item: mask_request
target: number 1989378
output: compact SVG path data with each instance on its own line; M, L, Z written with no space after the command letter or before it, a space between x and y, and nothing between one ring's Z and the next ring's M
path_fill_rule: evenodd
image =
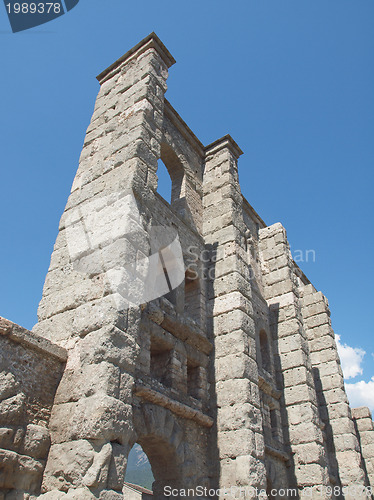
M16 14L51 14L49 13L59 14L61 11L61 4L52 2L40 2L36 3L14 3L13 5L9 3L6 6L9 14L13 13Z

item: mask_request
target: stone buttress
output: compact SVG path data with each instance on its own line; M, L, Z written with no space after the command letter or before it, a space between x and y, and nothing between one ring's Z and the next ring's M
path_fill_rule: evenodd
M245 226L243 216L243 201L238 180L237 161L241 151L231 137L227 136L207 147L204 178L204 236L207 247L210 251L211 261L207 271L209 287L208 303L214 337L215 351L214 355L217 407L217 439L220 463L220 488L248 486L266 489L265 453L258 383L258 371L256 361L256 348L250 278L246 249Z

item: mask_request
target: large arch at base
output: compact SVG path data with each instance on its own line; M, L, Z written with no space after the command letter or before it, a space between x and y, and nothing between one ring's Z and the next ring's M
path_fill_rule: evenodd
M164 487L168 487L181 489L183 482L183 473L185 457L185 445L183 440L184 434L183 430L177 419L171 411L157 405L145 403L141 403L139 406L135 406L133 415L134 427L136 438L135 442L131 443L131 448L136 441L141 446L150 463L153 475L155 480L152 487L155 500L160 500L165 498L164 493Z

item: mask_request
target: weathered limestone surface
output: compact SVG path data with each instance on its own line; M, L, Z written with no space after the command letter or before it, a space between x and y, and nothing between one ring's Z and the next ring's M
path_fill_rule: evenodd
M290 483L298 487L301 497L305 488L319 487L323 496L323 488L330 484L325 453L323 445L322 424L318 411L316 391L313 381L310 353L305 331L301 316L301 306L297 280L285 230L279 223L259 230L264 287L264 296L269 305L273 335L275 339L275 349L278 354L276 360L276 368L280 384L283 389L282 399L283 421L286 448L293 457L293 466L290 472Z
M176 228L182 251L182 258L187 259L189 245L203 250L203 241L197 230L202 224L201 195L203 148L174 111L164 100L168 67L175 62L159 39L152 34L98 77L101 88L85 141L76 178L64 213L39 308L39 321L34 330L67 348L69 356L67 366L57 392L50 423L52 443L42 485L42 492L62 491L66 493L83 487L100 499L105 491L122 492L127 456L133 444L138 441L148 455L155 475L154 490L156 497L161 495L164 485L208 485L210 470L207 441L213 421L208 415L207 386L208 355L213 348L202 325L205 312L204 289L194 294L194 286L190 286L194 307L187 316L183 289L177 288L174 298L147 300L148 288L143 284L149 272L149 256L158 251L151 236L157 229L172 226ZM156 192L158 160L160 156L169 168L177 171L174 182L175 199L170 207ZM202 273L197 262L196 274ZM182 282L184 277L184 267L182 259Z
M62 500L139 498L139 491L124 484L128 455L135 442L141 445L149 459L154 476L153 498L165 499L164 486L181 489L238 487L246 492L246 498L287 498L287 488L294 488L299 498L330 498L330 486L373 485L373 422L365 409L358 409L351 417L325 297L315 289L292 260L284 228L279 223L268 227L242 195L238 175L238 159L242 152L231 136L223 137L205 148L165 98L167 74L175 60L153 32L98 76L100 88L67 205L62 216L38 312L39 321L32 333L0 318L0 500ZM160 159L168 170L172 184L170 204L157 193Z
M348 401L344 388L344 380L333 331L331 327L330 314L327 299L310 284L301 288L303 319L307 335L314 380L316 389L320 415L324 425L325 441L330 473L335 483L341 486L358 485L364 486L366 482L365 475L362 465L362 457L359 447ZM357 498L356 493L353 497Z
M50 432L48 427L53 401L57 386L61 377L66 357L65 350L13 323L0 317L0 498L15 489L30 493L39 493L44 468L50 445Z
M219 484L221 488L233 486L253 486L262 489L266 488L265 452L260 404L256 358L255 328L251 300L251 289L245 238L245 226L242 211L242 197L238 183L237 160L241 152L235 142L228 136L207 147L204 180L204 221L203 230L205 241L211 255L211 264L208 268L209 277L208 310L214 333L216 354L214 378L216 386L212 397L217 399L217 443L220 461ZM217 232L217 225L222 230Z

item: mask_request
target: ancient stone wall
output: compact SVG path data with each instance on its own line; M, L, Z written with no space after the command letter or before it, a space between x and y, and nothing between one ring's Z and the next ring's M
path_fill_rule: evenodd
M66 358L66 353L64 349L54 345L50 342L7 320L0 318L0 498L18 490L30 493L40 493L40 486L50 444L50 434L48 427L54 396L61 376Z
M334 333L331 327L330 312L327 299L310 284L301 288L302 300L302 313L307 335L320 415L323 424L325 448L328 460L330 477L333 483L342 487L355 483L365 485L365 475L362 465L362 459L347 397L345 393L343 375L337 350Z
M165 499L164 486L180 489L221 488L220 500L226 497L223 488L246 488L247 497L255 496L254 488L271 498L287 498L286 488L294 488L298 498L331 498L331 487L364 486L373 480L372 419L363 409L351 416L325 297L313 287L292 259L285 229L280 223L268 227L241 194L238 172L239 145L228 135L205 147L164 97L168 72L174 59L155 34L151 34L98 76L100 89L67 205L62 216L38 312L39 321L32 335L4 320L0 338L11 355L4 357L2 443L6 474L0 475L3 488L39 493L44 500L122 499L128 453L136 442L142 446L150 461L155 480L153 487L154 499ZM158 194L158 161L164 162L172 182L170 204ZM22 482L17 477L20 461L32 464ZM27 360L26 377L20 377L25 364L14 361ZM65 356L68 361L56 390Z
M213 330L215 350L214 369L212 377L215 382L215 396L217 403L217 441L219 464L219 484L221 488L233 486L252 486L263 490L266 486L265 453L256 358L255 327L252 302L252 295L247 252L246 230L243 213L243 200L238 182L237 159L242 152L229 135L207 147L204 177L204 238L212 256L208 269L209 277L209 299L208 304L210 321L207 326Z
M305 487L319 489L323 497L323 488L330 484L327 468L327 462L323 445L322 426L318 411L316 392L313 380L309 349L301 315L301 305L296 274L284 228L279 223L260 230L260 246L264 286L264 296L269 306L270 317L275 355L275 368L277 375L278 385L282 390L281 406L282 410L282 422L286 448L292 464L289 470L289 484L299 488L301 496Z
M185 264L191 256L191 246L198 257L204 248L204 242L199 230L202 224L202 176L204 152L200 143L164 98L168 68L173 62L172 57L156 36L152 35L99 76L101 88L85 141L79 167L61 223L39 310L39 323L34 330L65 347L69 354L69 360L57 393L50 424L52 444L44 476L42 491L67 491L84 487L89 494L104 498L122 490L128 452L137 441L149 457L155 478L154 491L157 498L165 485L208 485L212 467L208 441L213 420L208 414L208 363L212 347L206 327L205 289L199 257L185 279ZM157 168L160 157L169 170L174 185L171 206L157 194ZM179 248L182 267L173 271L173 247Z
M364 407L352 409L353 419L357 433L361 452L364 460L364 465L370 487L374 488L374 427L371 413L368 408Z

